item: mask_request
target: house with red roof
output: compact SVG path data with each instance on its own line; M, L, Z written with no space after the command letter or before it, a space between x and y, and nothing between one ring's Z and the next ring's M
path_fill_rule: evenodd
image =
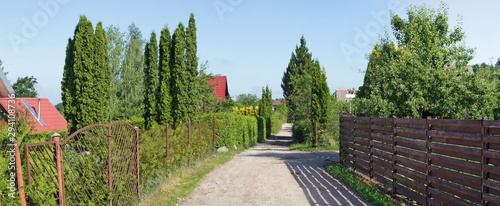
M47 98L8 98L15 92L2 71L0 74L0 127L5 126L8 121L8 110L14 108L16 112L16 119L20 119L20 118L28 120L32 132L52 131L61 130L67 130L67 122Z
M227 77L225 76L219 76L214 79L211 79L210 81L210 85L214 85L213 87L215 91L214 93L219 99L224 100L225 98L230 96L228 90Z

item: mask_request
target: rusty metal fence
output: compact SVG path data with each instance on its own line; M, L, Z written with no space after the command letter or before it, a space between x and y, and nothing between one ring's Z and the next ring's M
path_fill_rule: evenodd
M372 180L376 180L389 188L394 192L405 195L422 205L500 205L500 121L476 120L403 119L399 118L353 117L340 116L341 161Z
M53 135L53 141L29 144L25 145L26 170L27 180L26 191L30 205L52 204L56 203L60 205L130 205L137 201L140 195L139 184L139 153L138 130L126 122L118 121L108 125L100 124L89 125L77 131L61 142L57 134Z

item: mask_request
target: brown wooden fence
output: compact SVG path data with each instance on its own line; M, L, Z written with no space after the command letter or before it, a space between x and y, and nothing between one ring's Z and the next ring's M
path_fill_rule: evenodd
M340 116L341 161L358 172L389 187L394 192L407 196L422 205L500 205L500 121L478 120L409 119L393 118L359 117Z

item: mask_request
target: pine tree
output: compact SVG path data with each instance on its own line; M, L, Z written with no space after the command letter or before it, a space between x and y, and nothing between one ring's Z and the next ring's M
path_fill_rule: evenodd
M188 88L189 84L189 80L186 69L185 56L186 47L185 38L185 26L180 21L177 28L174 32L172 39L172 46L171 59L170 63L172 72L171 80L172 86L171 85L172 101L172 114L174 120L174 124L177 125L183 121L188 120L188 107L193 106L188 104L190 103L189 98Z
M188 95L187 119L193 119L196 115L198 104L199 99L198 98L198 68L197 45L197 39L196 34L197 30L194 17L194 14L191 13L188 26L186 29L186 61L188 80L188 91L189 97Z
M170 86L171 88L171 70L170 65L171 55L170 57L171 49L171 35L169 30L166 25L161 32L159 48L159 77L160 89L158 93L158 123L162 125L173 122L171 111L171 106L172 100Z
M97 119L99 119L101 123L106 123L110 121L110 110L111 82L111 73L110 60L108 52L108 43L105 30L103 29L101 21L96 25L95 36L95 71L96 81L95 92L97 95L98 101L96 102L98 110L97 111Z
M144 73L145 95L144 100L144 104L145 108L144 115L145 124L146 128L150 128L156 124L157 114L157 101L159 82L158 71L158 49L156 37L156 33L153 31L150 38L150 42L146 44L145 50Z

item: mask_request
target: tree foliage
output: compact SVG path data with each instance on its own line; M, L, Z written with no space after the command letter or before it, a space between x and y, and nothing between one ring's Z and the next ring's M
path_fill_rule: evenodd
M272 92L267 85L266 85L265 89L263 86L262 91L262 97L259 103L259 107L258 112L259 112L259 116L266 117L270 117L272 114Z
M185 28L181 21L178 26L173 35L172 42L172 55L170 65L171 63L172 75L172 85L171 89L173 99L172 104L173 118L176 125L183 121L188 120L189 114L189 108L193 105L188 105L190 102L188 88L190 79L187 70L186 72L185 53L186 49L185 36Z
M159 49L159 80L160 88L158 94L158 123L162 125L173 122L172 115L171 106L172 100L170 86L171 88L171 70L170 66L171 56L171 35L169 30L166 25L161 31Z
M17 80L12 86L16 97L30 97L34 98L38 96L37 90L36 89L37 79L33 76L27 76L22 78L18 78Z
M328 121L328 114L330 107L330 92L326 80L326 72L325 67L321 68L318 59L314 63L314 69L312 75L313 79L312 84L311 107L310 109L311 113L311 121L314 125L317 122L324 126Z
M143 72L144 64L144 48L145 42L139 29L133 22L128 28L127 32L121 32L118 28L113 26L107 27L108 46L108 50L110 58L111 72L112 81L111 88L111 103L110 107L111 117L114 120L136 118L143 117L143 111L144 86L143 82L144 78Z
M146 43L144 57L145 57L144 66L144 84L145 88L144 107L144 116L145 124L146 128L150 128L157 123L157 108L158 102L157 100L159 84L158 56L158 49L156 37L156 32L152 31L149 43Z
M259 103L259 98L254 94L238 94L240 95L236 96L235 101L236 103L240 103L244 106L246 107L253 106L257 106Z
M302 36L300 40L300 46L296 46L295 53L292 53L290 61L283 76L281 85L285 99L289 108L289 119L296 120L308 120L310 117L310 105L312 77L311 75L314 67L314 62L312 58L312 55L307 47L305 38Z
M187 115L186 119L194 119L198 110L197 106L199 101L198 96L199 91L198 85L199 87L198 80L199 82L198 73L198 67L197 44L197 34L196 36L197 30L193 12L190 15L188 27L186 29L186 62L187 72L186 70L188 95Z
M64 110L64 115L68 122L68 129L71 133L87 125L97 123L105 123L109 121L109 102L110 94L105 87L109 88L110 78L106 75L110 75L110 60L106 56L108 55L107 44L107 38L101 23L98 23L95 33L91 22L84 16L80 16L80 20L76 27L73 38L68 40L62 85L62 95Z
M444 2L438 10L424 6L411 6L407 11L408 19L403 19L391 13L391 24L394 31L394 36L397 41L397 46L389 41L390 37L386 36L375 47L370 55L364 83L355 102L360 111L369 115L385 117L394 116L410 116L415 118L428 116L445 117L464 119L475 119L492 115L492 108L496 103L493 93L495 88L491 83L483 81L482 77L473 73L467 67L468 62L472 59L474 50L465 47L464 39L465 35L460 26L460 21L454 29L449 29L448 22L448 8Z

